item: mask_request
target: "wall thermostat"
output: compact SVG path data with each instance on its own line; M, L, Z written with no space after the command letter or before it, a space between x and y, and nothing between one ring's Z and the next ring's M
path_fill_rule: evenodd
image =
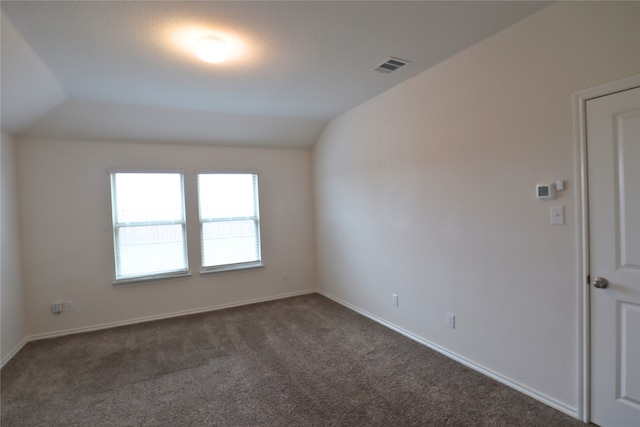
M536 195L538 199L542 199L546 200L551 199L555 199L556 195L556 190L555 183L544 183L540 184L537 184L536 189Z

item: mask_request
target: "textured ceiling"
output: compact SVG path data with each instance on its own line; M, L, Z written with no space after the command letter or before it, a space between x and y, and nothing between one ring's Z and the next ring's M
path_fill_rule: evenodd
M548 5L544 2L300 1L214 2L152 1L122 2L2 1L2 129L16 134L37 137L124 141L133 140L308 148L313 145L327 121ZM201 34L214 34L226 39L236 50L231 60L217 65L200 62L185 45L189 38ZM372 70L391 55L408 60L412 63L391 74L381 74Z

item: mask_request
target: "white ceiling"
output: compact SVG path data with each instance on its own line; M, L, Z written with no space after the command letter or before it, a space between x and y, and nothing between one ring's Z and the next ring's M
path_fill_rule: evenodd
M308 148L314 144L327 121L537 11L549 2L499 1L495 2L369 1L134 1L70 2L2 1L1 107L2 131L32 137L90 140L176 142L275 147ZM217 34L237 49L231 60L218 65L201 62L181 43L199 34ZM380 74L372 69L391 56L408 60L412 63L391 74Z

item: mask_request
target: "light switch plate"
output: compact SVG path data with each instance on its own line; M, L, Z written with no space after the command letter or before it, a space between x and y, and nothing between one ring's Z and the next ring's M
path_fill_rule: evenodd
M550 209L551 225L564 225L565 222L564 217L564 208L561 204L561 206L552 206Z

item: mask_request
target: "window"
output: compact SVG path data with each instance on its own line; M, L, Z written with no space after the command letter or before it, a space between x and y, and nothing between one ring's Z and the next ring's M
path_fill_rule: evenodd
M236 173L200 173L198 177L199 214L201 230L201 263L203 271L217 271L261 266L260 228L259 217L258 190L258 178L256 174Z
M112 212L114 239L116 282L122 282L174 276L188 273L185 214L183 186L183 174L174 172L160 172L156 173L138 172L111 172Z

